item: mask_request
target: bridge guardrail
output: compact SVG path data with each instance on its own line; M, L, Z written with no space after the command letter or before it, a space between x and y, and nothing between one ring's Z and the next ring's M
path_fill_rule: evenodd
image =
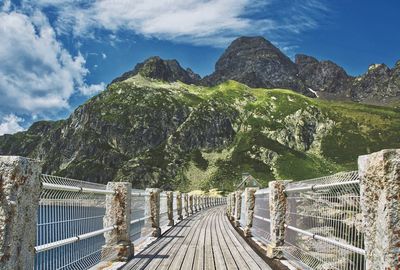
M283 256L301 269L322 269L375 270L398 269L400 265L400 252L398 248L400 225L400 149L385 150L359 157L358 162L358 171L345 172L324 177L300 181L271 181L268 188L259 190L252 195L252 199L245 199L246 203L241 205L242 210L240 216L237 215L237 200L250 195L248 187L241 193L235 192L228 195L227 204L227 216L234 221L235 225L239 224L244 231L245 236L252 236L265 245L267 256L274 258L279 258ZM250 233L246 233L249 229L250 223Z
M40 174L41 164L37 161L21 157L0 156L0 181L1 185L0 202L0 210L2 214L0 220L0 269L88 269L103 261L125 261L134 256L134 246L152 235L161 237L160 215L167 220L161 220L161 224L172 225L171 221L182 219L183 200L190 194L177 192L162 192L158 189L137 190L131 188L131 183L119 182L110 182L106 185L99 184L50 175ZM190 195L191 201L189 206L194 212L207 208L206 202L214 201L214 205L225 203L222 199L204 197L202 201L198 196Z

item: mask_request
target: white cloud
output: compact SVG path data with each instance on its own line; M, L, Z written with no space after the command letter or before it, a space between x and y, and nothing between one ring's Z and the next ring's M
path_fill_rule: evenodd
M0 135L7 134L12 134L21 131L22 131L25 129L18 123L23 122L23 119L13 114L9 114L9 115L4 116L1 123L0 124Z
M146 0L119 0L85 1L81 0L69 1L60 5L58 1L38 0L34 4L41 7L52 6L58 10L58 18L57 29L61 32L72 31L74 35L88 37L92 36L95 28L101 28L115 32L119 30L131 30L138 34L150 37L181 42L219 46L224 46L235 37L242 35L260 35L275 36L280 31L297 34L305 30L316 27L316 19L318 13L324 10L323 0L291 0L289 5L284 4L279 9L291 11L286 14L275 16L276 12L275 5L280 4L281 0L177 0L173 1L167 0L150 1Z
M101 54L103 59L106 59L107 57L108 56L104 53Z
M0 45L0 101L1 113L19 112L17 114L36 114L43 115L54 114L63 109L69 109L69 100L71 96L81 89L81 94L85 95L94 93L98 86L88 86L84 80L89 71L85 66L85 58L80 54L73 56L67 51L57 39L55 32L49 23L47 17L39 11L34 12L29 16L14 11L12 12L0 12L0 34L2 41Z
M80 87L80 89L79 89L82 94L88 96L95 94L105 89L105 85L103 82L99 84L86 85L86 84Z

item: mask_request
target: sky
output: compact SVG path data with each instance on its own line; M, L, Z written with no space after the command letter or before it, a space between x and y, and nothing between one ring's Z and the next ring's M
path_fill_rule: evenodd
M292 58L298 53L311 55L321 60L331 60L342 66L351 75L357 76L365 72L372 63L384 63L391 67L400 59L400 21L398 17L400 10L400 0L377 1L373 0L156 0L17 0L0 0L0 135L26 130L33 122L41 120L55 120L65 118L78 106L103 90L111 80L151 56L157 55L166 59L177 59L184 68L188 67L203 76L213 72L215 63L226 47L238 36L264 36Z

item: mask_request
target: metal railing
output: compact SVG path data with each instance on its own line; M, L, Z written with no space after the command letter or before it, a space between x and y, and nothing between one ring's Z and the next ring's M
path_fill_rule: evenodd
M302 269L326 269L349 270L365 270L364 234L362 228L362 217L360 205L360 189L358 172L352 171L319 178L295 182L286 182L284 191L286 204L285 233L284 244L281 248L285 257L293 264ZM265 245L272 243L271 232L271 221L270 188L257 190L254 195L254 211L251 235ZM244 195L243 191L242 196L241 216L239 221L242 228L246 225Z
M113 227L103 228L103 218L105 214L105 200L106 196L110 191L106 190L106 186L97 184L79 181L71 179L46 175L42 175L41 179L43 187L40 197L38 214L37 233L35 250L36 254L35 261L35 269L45 270L46 269L85 269L94 265L100 261L101 257L101 249L105 242L104 233L113 229Z
M35 254L35 269L41 270L52 269L87 269L99 263L107 254L102 254L102 248L105 243L104 233L108 232L116 228L116 225L104 228L103 224L106 208L106 196L115 194L113 190L107 190L105 185L48 175L41 175L42 189L39 203ZM143 190L132 190L131 197L131 208L130 235L131 241L135 242L151 234L151 226L149 222L148 203L149 194Z
M270 242L270 220L269 197L269 189L259 189L255 194L255 203L253 221L253 225L251 231L252 233L258 240L267 244Z
M293 182L286 185L285 191L287 195L287 208L286 227L284 252L285 256L306 265L312 269L365 269L364 258L363 234L361 224L360 194L358 172L349 172L298 182Z
M130 241L135 242L150 235L152 231L150 221L150 213L148 213L149 193L143 190L134 189L131 193L131 210L130 233Z

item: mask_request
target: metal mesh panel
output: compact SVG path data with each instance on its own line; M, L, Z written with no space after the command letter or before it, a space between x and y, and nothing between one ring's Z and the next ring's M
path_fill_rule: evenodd
M350 248L355 247L362 250L364 248L363 243L363 236L361 223L360 197L357 171L356 172L342 173L325 177L287 184L286 188L288 206L286 221L288 226L286 230L284 252L286 257L295 261L300 261L312 269L344 269L348 270L365 269L364 257ZM349 246L349 248L345 248L319 239L315 239L314 235L321 236L329 240ZM296 228L310 233L307 235L303 232L296 231Z
M160 195L160 226L161 228L168 225L168 215L167 196L165 192L161 192Z
M84 234L103 229L103 218L105 214L105 194L92 194L59 190L53 190L43 189L40 198L38 216L36 246L40 246ZM35 269L86 269L96 264L100 261L101 253L101 249L105 242L103 234L97 236L44 251L36 254L35 261ZM107 186L98 184L91 183L65 178L46 175L42 175L41 180L44 183L63 185L84 188L94 188L100 190L105 190Z
M264 243L269 243L271 238L270 235L270 223L269 218L270 220L269 195L269 189L259 189L255 194L255 205L254 212L253 225L251 231L253 236L254 236Z
M149 219L146 207L147 207L149 198L149 194L142 190L138 190L134 189L136 190L132 190L131 199L131 214L130 235L130 239L134 242L140 239L140 238L148 236L151 232L151 225Z

